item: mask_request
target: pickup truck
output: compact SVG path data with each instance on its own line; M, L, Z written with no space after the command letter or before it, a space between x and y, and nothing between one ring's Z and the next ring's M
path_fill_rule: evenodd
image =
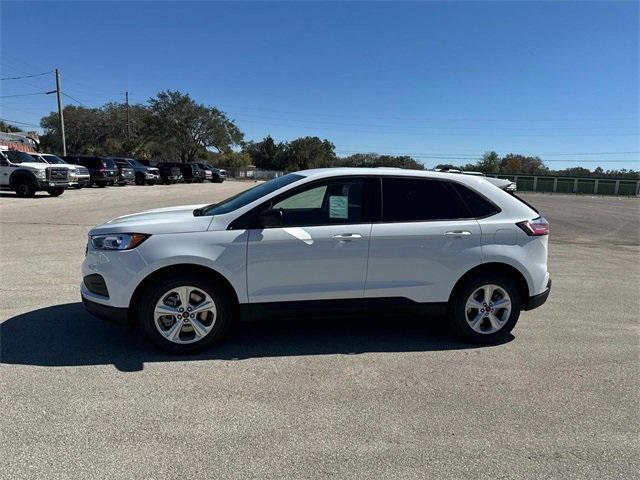
M68 168L50 165L42 160L36 159L29 154L21 151L11 150L4 146L0 146L0 190L14 190L19 197L33 197L37 191L45 191L52 196L60 196L70 185L70 173Z

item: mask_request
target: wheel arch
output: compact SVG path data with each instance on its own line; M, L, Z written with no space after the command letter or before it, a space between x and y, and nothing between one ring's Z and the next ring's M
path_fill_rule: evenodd
M19 169L12 172L9 179L9 183L10 187L14 187L16 182L20 179L28 179L37 189L38 181L35 175L32 171L25 169Z
M237 293L229 280L219 272L209 267L201 265L189 263L182 263L166 266L158 269L152 272L143 279L138 285L134 291L129 302L128 319L130 324L135 324L137 320L140 300L147 287L162 278L174 276L180 274L196 274L205 275L221 285L231 298L236 311L239 305L239 299Z
M521 297L521 301L524 305L530 295L529 285L525 276L519 269L507 263L495 262L491 262L478 265L468 271L461 277L457 281L449 297L450 303L459 289L460 290L466 281L471 278L481 275L492 274L498 274L503 275L513 280Z

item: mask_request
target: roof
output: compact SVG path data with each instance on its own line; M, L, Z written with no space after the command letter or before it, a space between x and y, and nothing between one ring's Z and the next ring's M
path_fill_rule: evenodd
M378 167L374 168L362 167L331 167L305 170L294 172L309 178L316 177L321 178L326 177L348 175L408 176L451 180L470 185L477 185L482 182L486 182L486 177L456 173L439 172L426 170L417 170L388 167Z

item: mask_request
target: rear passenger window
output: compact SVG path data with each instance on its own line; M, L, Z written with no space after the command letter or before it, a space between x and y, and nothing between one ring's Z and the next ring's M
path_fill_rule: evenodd
M470 214L455 191L447 183L436 180L411 178L383 178L382 182L383 196L383 222L405 222L443 220L469 218Z
M460 184L452 183L453 188L457 191L475 218L480 218L489 216L499 212L498 208L480 195L472 190Z

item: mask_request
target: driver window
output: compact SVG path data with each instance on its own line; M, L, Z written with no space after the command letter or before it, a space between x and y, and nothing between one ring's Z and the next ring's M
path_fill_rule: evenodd
M327 181L320 185L316 184L305 190L299 191L273 204L270 208L282 210L283 227L295 227L361 223L363 204L363 191L364 181L359 178L343 178Z

